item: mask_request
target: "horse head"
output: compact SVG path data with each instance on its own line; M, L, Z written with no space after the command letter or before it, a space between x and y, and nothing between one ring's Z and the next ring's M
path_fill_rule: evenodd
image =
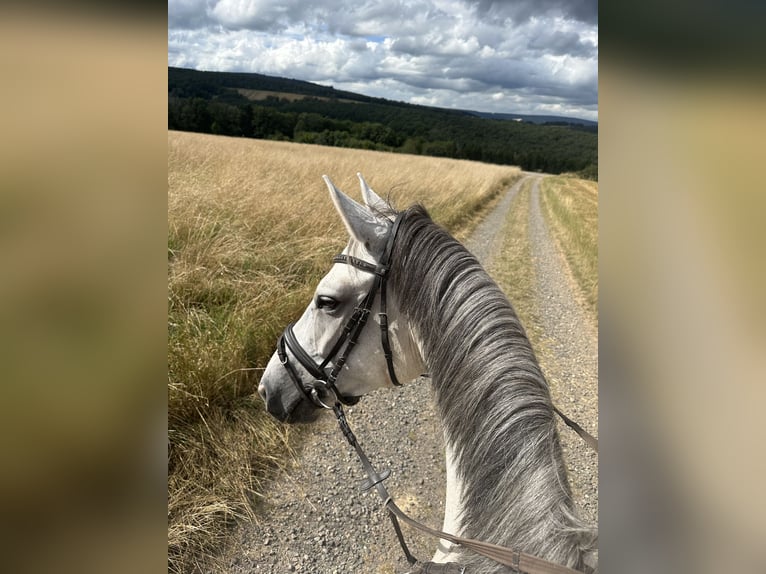
M328 177L324 176L332 200L350 236L347 246L318 284L312 299L298 321L288 326L279 340L277 350L271 358L261 379L258 390L270 414L284 422L311 422L323 408L331 408L338 402L352 404L373 389L413 379L422 371L422 361L413 333L400 313L395 293L386 294L388 265L395 234L397 213L367 185L362 176L358 174L365 205L361 205L337 189Z

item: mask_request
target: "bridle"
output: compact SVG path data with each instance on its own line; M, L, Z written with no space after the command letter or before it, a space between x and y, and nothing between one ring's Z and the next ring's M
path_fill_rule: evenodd
M321 363L317 363L298 341L293 329L295 323L289 324L278 341L277 348L278 357L296 388L317 407L331 409L339 402L346 405L355 405L361 397L345 396L337 389L336 382L339 374L346 362L366 324L377 293L380 292L380 310L379 315L381 334L381 342L390 378L394 386L402 386L396 377L389 338L386 299L386 284L390 268L390 261L396 236L404 214L400 212L394 221L382 255L378 264L370 263L346 254L340 254L333 257L333 262L346 264L365 272L375 274L374 283L363 300L346 323L338 339ZM314 380L305 382L289 360L287 353L288 348L297 361L309 374ZM332 395L329 405L325 401L328 395ZM328 374L328 366L333 361L333 366Z

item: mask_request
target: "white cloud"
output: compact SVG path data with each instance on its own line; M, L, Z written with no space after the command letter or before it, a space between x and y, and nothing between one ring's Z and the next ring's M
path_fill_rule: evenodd
M597 17L591 1L544 0L506 3L483 1L476 3L459 0L395 0L385 3L374 0L339 1L271 0L169 0L169 7L168 64L208 70L257 72L308 80L379 97L445 107L524 113L558 113L597 120L597 62L598 54Z

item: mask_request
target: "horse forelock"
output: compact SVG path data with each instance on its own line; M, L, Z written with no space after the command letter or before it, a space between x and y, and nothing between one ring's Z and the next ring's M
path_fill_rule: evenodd
M395 242L390 281L402 312L412 324L419 337L447 438L454 450L463 487L462 533L468 536L515 548L575 568L582 568L584 555L595 543L596 531L578 519L565 469L548 386L524 330L509 301L471 253L431 220L423 206L415 205L406 211ZM493 562L466 554L463 561L477 573L505 571Z

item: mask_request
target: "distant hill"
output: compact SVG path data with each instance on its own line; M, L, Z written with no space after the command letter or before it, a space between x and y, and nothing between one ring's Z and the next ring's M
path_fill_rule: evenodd
M474 111L468 111L468 113L481 117L489 119L497 119L517 121L523 121L531 123L541 124L558 125L573 124L591 127L597 127L599 122L589 120L565 116L545 115L532 115L504 113L497 113Z
M494 163L518 165L527 170L539 170L551 173L576 172L585 177L597 177L597 123L574 118L509 114L497 114L423 106L362 95L304 81L252 73L208 72L168 67L168 127L172 129L237 136L289 140L300 142L469 159Z
M182 96L208 94L219 94L226 89L241 89L265 91L321 98L340 99L363 102L371 102L377 99L355 93L336 90L332 87L328 87L304 81L254 73L217 72L201 71L172 67L168 67L169 81L169 91Z

